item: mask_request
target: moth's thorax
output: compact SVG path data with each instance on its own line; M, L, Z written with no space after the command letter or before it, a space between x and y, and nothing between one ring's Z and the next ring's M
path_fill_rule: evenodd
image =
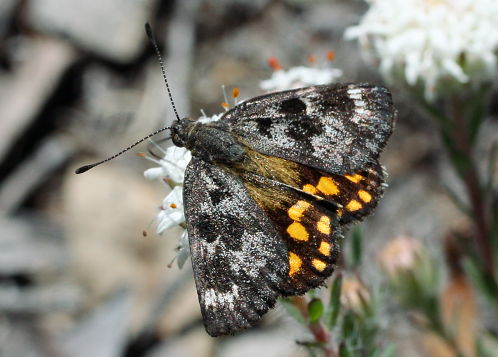
M200 158L208 162L230 163L239 161L243 159L245 154L245 150L237 141L228 130L228 128L221 122L208 123L208 124L201 123L189 118L185 118L180 120L175 121L172 126L172 141L176 146L183 147L191 151L192 155Z

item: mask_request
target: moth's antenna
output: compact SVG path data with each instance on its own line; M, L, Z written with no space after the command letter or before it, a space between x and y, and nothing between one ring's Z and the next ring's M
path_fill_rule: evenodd
M159 61L162 73L165 83L169 98L173 108L177 120L180 120L171 92L169 86L167 78L163 59L158 47L157 43L153 34L152 29L149 23L145 23L145 30L150 42L153 46Z
M150 41L154 48L159 61L162 73L165 83L169 98L173 108L177 120L180 120L169 86L165 70L164 62L153 34L152 29L149 23L145 23L145 29L146 33ZM166 130L173 129L169 127L165 127L154 132L141 139L132 145L123 150L116 154L102 161L87 165L81 167L75 170L75 174L80 174L85 172L94 167L109 161L121 155L132 148L153 136L157 134Z
M80 174L85 172L94 167L109 161L121 155L127 151L134 147L153 136L166 130L173 129L170 127L166 127L157 130L154 132L139 140L125 149L124 149L118 153L102 161L80 167L74 171L76 174Z

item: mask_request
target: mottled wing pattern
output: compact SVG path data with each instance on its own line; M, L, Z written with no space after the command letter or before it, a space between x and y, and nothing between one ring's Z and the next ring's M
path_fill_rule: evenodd
M283 158L333 173L352 173L361 169L368 163L376 161L392 131L394 110L390 93L386 88L364 84L339 84L335 85L316 86L274 93L253 98L241 103L226 113L221 120L228 124L229 129L239 140L258 152Z
M282 285L287 281L288 267L288 257L286 245L277 230L248 194L240 179L230 174L223 169L194 157L187 167L184 188L184 199L194 275L201 309L207 332L212 336L229 334L254 325L269 308L273 307Z
M320 199L284 184L261 176L248 173L243 175L242 179L250 195L257 203L260 208L276 227L280 234L281 240L285 242L287 249L288 266L289 266L287 283L280 286L280 292L284 295L298 295L323 284L324 280L331 275L339 252L338 241L341 236L341 230L337 215L337 206L325 200Z

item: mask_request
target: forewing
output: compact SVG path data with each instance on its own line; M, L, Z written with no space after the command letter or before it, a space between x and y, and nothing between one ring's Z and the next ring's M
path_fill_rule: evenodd
M263 154L276 156L303 164L329 172L338 174L354 172L362 168L369 162L375 162L392 131L395 114L390 92L386 88L364 84L335 84L337 85L316 86L287 91L272 93L254 98L241 103L226 113L222 119L228 126L230 131L249 147Z
M199 301L207 332L212 336L229 334L254 325L267 310L273 306L287 278L288 270L287 248L279 233L248 194L240 179L220 168L193 157L187 168L184 189L184 196L192 262Z

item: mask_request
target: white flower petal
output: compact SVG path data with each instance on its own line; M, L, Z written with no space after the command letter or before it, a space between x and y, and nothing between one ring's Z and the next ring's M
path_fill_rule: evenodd
M190 250L188 236L188 232L185 230L180 238L179 245L178 253L177 254L177 264L180 269L183 268L184 265L186 261L190 255Z
M205 124L217 121L222 117L223 113L219 113L221 114L215 114L210 117L206 116L203 116L199 117L198 122Z
M161 178L165 176L164 170L160 167L155 167L157 168L153 168L147 169L144 173L144 177L149 180L155 180Z
M166 230L174 226L185 222L184 208L183 203L183 192L181 186L177 186L164 198L161 209L156 218L158 222L157 233L160 234Z
M175 186L171 191L164 199L162 205L163 209L169 209L172 203L178 207L182 207L183 209L183 190L181 186Z

